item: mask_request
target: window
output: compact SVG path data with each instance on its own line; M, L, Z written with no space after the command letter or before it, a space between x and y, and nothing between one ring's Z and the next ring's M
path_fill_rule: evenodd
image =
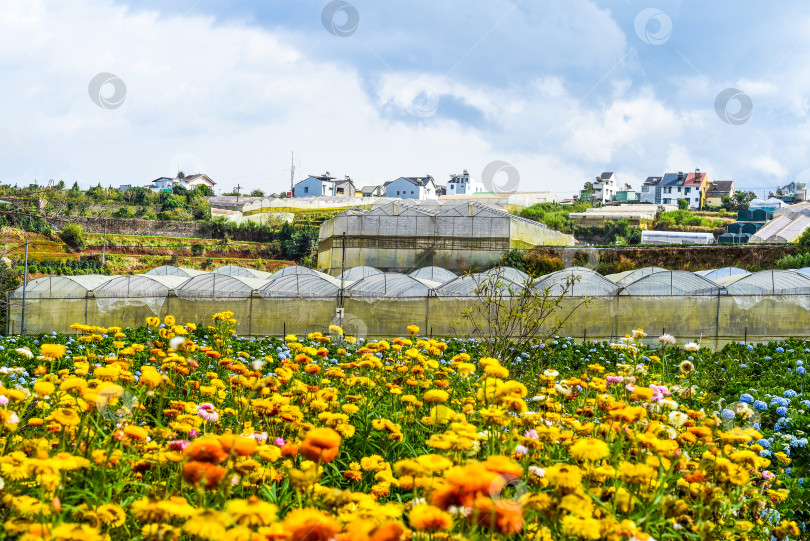
M414 192L412 189L410 193L411 193L413 196Z
M397 191L397 195L400 195L400 191Z
M685 194L689 194L691 192L691 188L690 187L686 187L684 191Z
M669 198L664 198L663 201L664 204L671 204L671 199Z
M668 193L667 194L671 193L671 187L665 187L664 189L664 193Z
M308 187L304 187L304 192L307 193L308 193Z
M677 190L678 193L681 193L682 189L681 187L678 187Z

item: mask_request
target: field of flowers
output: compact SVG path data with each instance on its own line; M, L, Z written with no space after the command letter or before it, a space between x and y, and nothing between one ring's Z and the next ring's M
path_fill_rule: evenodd
M0 338L0 521L7 536L26 540L175 539L243 540L554 539L662 540L667 539L800 539L810 518L808 430L810 418L805 369L810 343L731 344L717 353L670 336L647 337L638 329L616 343L579 343L561 337L514 351L510 359L487 358L477 341L423 339L417 326L405 328L401 339L357 340L330 326L330 334L253 340L235 336L233 314L224 312L199 325L151 318L139 329L74 325L76 334Z

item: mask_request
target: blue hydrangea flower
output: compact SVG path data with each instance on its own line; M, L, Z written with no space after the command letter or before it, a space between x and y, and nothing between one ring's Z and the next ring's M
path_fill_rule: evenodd
M753 351L754 347L750 344L746 346L747 351Z
M720 414L723 419L725 419L730 420L735 418L735 412L729 409L723 409Z
M768 405L764 402L759 400L756 400L753 404L753 408L760 411L763 411L768 409Z
M776 350L777 353L783 353L784 351L784 347L783 349L780 345L780 347L777 347Z
M806 373L806 369L803 367L799 367L796 369L796 373L800 375L804 375Z
M791 389L787 389L783 394L784 397L788 398L792 398L797 396L798 394L797 392Z
M739 400L740 402L749 403L753 403L754 401L754 397L750 394L746 393L741 395Z
M756 443L764 448L768 449L771 447L771 443L768 440L763 438L763 439L758 440Z
M787 414L787 408L783 406L781 406L777 408L776 413L781 417L785 417Z

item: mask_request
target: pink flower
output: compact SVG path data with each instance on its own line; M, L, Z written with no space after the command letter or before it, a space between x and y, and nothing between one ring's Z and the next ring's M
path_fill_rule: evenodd
M197 411L198 415L205 420L213 422L218 420L219 414L215 410L213 405L209 403L203 403L198 406Z
M192 429L189 433L189 436L192 438L196 438L199 434L199 433L196 429Z
M174 440L168 443L168 448L171 450L182 450L186 448L191 442L187 440Z
M525 446L521 445L517 445L515 448L515 453L519 455L525 455L529 453L529 449Z
M626 390L630 392L632 392L635 390L635 386L634 386L630 383L628 383L625 387Z
M286 442L283 438L279 437L278 437L274 439L274 444L279 447L283 447L286 443Z
M267 440L268 436L267 432L263 432L259 433L255 432L250 436L258 442L263 442Z
M533 439L538 439L539 435L535 429L530 429L524 433L524 437L530 438Z
M9 403L9 399L4 395L0 395L0 405L6 405Z

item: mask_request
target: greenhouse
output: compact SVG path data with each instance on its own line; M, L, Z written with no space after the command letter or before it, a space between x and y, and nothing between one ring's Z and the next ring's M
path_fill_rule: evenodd
M147 317L173 315L180 321L206 322L217 312L233 310L239 335L277 335L328 330L329 325L347 322L376 336L400 335L407 324L417 324L429 334L452 335L470 331L471 322L461 317L480 304L478 292L484 285L493 303L506 307L525 298L525 285L532 283L534 292L548 288L554 302L567 281L573 280L573 286L560 303L560 319L566 321L559 333L608 339L638 327L654 326L681 337L708 337L719 345L727 341L765 337L810 337L806 322L810 316L810 269L761 271L753 274L734 267L692 272L650 267L604 276L586 267L572 267L534 279L521 271L506 267L454 277L443 268L425 267L409 275L375 270L369 267L347 269L343 280L303 267L289 266L263 279L246 275L235 265L185 278L178 269L167 266L142 275L120 276L50 276L29 281L25 290L25 332L70 332L73 323L130 326L141 326ZM9 334L20 334L22 327L23 286L10 293Z
M144 274L152 276L178 276L188 278L207 273L204 271L170 265L161 265L163 266L156 267L144 273Z
M225 265L227 266L220 267L212 271L213 273L223 275L247 278L262 279L262 280L267 279L271 276L271 273L264 271L233 265Z
M662 245L685 244L711 244L715 243L715 236L711 233L672 231L643 230L641 236L641 244L646 245Z
M440 283L445 283L456 278L456 274L446 269L439 267L432 266L430 267L424 267L410 273L409 275L415 278L423 279Z
M723 267L723 268L698 271L695 272L696 275L704 277L710 280L715 281L720 278L745 274L751 274L747 271L737 267Z
M342 280L346 283L352 283L368 276L382 273L383 272L373 267L365 266L360 266L358 267L354 267L347 270L337 277L339 281Z

